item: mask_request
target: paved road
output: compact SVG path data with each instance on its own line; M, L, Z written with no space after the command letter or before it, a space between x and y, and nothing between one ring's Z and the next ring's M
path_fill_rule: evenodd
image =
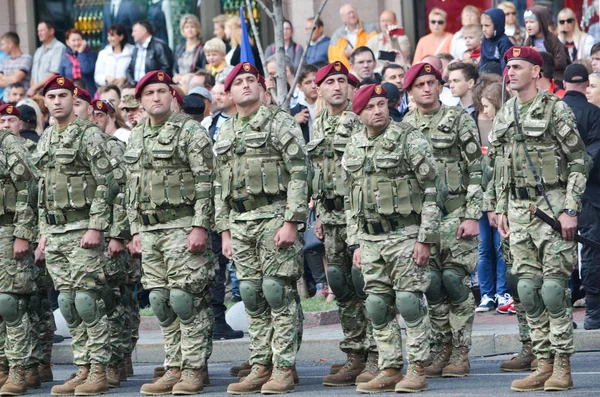
M498 356L486 358L476 358L471 360L472 373L470 377L461 379L429 379L429 391L419 395L428 396L518 396L522 395L510 391L510 381L524 375L502 373L498 370L499 364L507 356ZM553 392L550 396L598 396L600 392L600 351L591 353L580 353L574 356L572 361L574 377L575 389L565 393ZM327 374L330 363L322 363L302 362L297 365L301 384L297 386L295 396L314 396L318 393L329 396L338 396L359 395L354 388L324 388L321 384L322 377ZM147 364L135 366L136 375L128 381L124 383L120 389L113 389L110 394L122 396L140 396L139 389L142 384L151 381L152 370L156 365ZM225 390L228 384L235 379L228 375L229 364L211 364L209 368L211 377L211 385L205 389L204 395L217 396L226 396ZM64 380L73 371L74 367L61 365L54 367L55 380ZM51 384L44 384L43 389L29 391L28 396L48 396Z

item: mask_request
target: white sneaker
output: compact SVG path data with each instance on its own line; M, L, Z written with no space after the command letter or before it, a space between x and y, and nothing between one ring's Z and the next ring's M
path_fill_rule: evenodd
M494 309L494 299L490 298L487 294L484 294L481 299L481 303L480 304L474 311L478 313L487 312Z
M510 294L508 293L506 293L503 295L496 294L495 296L497 304L497 306L503 306L507 304L512 298Z

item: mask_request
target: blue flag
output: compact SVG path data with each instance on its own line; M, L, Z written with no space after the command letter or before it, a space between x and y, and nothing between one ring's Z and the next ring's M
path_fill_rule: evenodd
M249 36L244 16L244 11L243 7L240 7L240 13L242 36L241 49L241 53L240 62L247 62L255 66L256 66L253 53L252 51L252 47L250 43Z

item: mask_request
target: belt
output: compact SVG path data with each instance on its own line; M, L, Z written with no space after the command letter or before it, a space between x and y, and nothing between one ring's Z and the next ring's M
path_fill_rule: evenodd
M46 214L46 220L49 225L61 225L75 222L86 219L89 219L89 210L87 209L85 210L64 211L58 210L54 210L51 212Z
M141 212L138 218L140 223L145 226L165 223L174 220L189 216L193 216L195 212L193 207L188 206L186 207L181 207L168 209L164 209L146 210Z
M245 213L273 203L280 200L284 199L284 196L280 195L262 195L260 196L250 196L244 199L236 199L238 200L230 199L228 202L232 209L239 213Z
M405 217L399 217L382 219L377 222L372 222L366 221L364 227L364 231L368 234L373 235L377 235L391 232L403 227L420 224L419 216L414 213L410 215Z
M0 226L14 225L14 213L6 213L0 216Z
M329 199L324 199L323 198L322 203L326 211L330 212L336 210L343 210L344 208L344 200L342 196L336 196L335 198Z
M460 195L458 196L447 200L442 211L444 215L446 215L461 207L466 204L466 199L465 195Z
M527 200L542 196L541 192L539 191L537 187L516 187L513 185L510 186L513 199Z

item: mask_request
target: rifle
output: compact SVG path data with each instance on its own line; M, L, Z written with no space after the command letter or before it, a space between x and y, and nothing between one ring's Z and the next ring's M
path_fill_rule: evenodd
M560 223L556 218L552 217L535 206L532 202L529 206L529 211L533 214L539 218L544 222L552 227L552 229L559 233L562 233L562 229ZM577 242L589 247L600 250L600 242L588 239L576 233L574 239Z

